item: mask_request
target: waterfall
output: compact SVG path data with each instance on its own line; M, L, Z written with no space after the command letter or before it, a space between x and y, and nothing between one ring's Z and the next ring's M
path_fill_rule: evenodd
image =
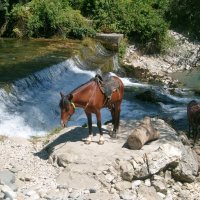
M79 85L87 81L96 74L94 72L87 70L83 70L77 67L73 59L69 59L64 62L42 70L31 75L27 77L14 82L11 86L10 91L6 92L2 87L0 90L0 134L6 135L21 136L27 137L33 135L44 135L53 128L59 126L59 108L58 106L60 98L60 91L67 93L69 92ZM78 119L84 118L81 113L79 116L77 112Z
M119 67L117 55L113 55L108 52L99 45L96 45L96 54L94 57L84 60L77 56L66 60L60 63L36 72L26 77L14 82L9 86L9 90L5 90L4 88L0 88L0 135L19 136L25 137L36 136L42 136L47 134L54 128L60 126L60 111L59 107L60 95L60 90L66 94L73 90L73 89L86 82L95 76L97 70L102 69L102 65L98 66L99 60L103 59L105 62L111 58L114 68L110 75L116 75L114 72L118 70ZM178 90L173 95L161 86L151 85L146 83L142 83L133 78L121 77L121 79L125 86L125 93L121 108L121 119L127 120L130 119L141 119L145 116L150 116L169 117L177 122L177 124L185 128L186 120L186 106L189 101L193 99L199 100L190 90ZM68 124L69 125L81 125L88 122L83 109L78 108ZM146 91L150 91L157 98L157 102L148 102L138 99L136 95L141 94ZM102 109L102 123L103 123L111 118L110 113L107 109ZM93 123L96 123L96 119L93 115ZM92 62L97 67L91 67Z

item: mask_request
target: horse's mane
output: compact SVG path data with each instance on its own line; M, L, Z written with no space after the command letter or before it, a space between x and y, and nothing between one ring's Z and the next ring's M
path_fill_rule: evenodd
M85 83L84 83L80 85L70 92L70 94L73 94L74 93L83 86L84 86L91 82L95 80L95 78L91 78L90 80Z

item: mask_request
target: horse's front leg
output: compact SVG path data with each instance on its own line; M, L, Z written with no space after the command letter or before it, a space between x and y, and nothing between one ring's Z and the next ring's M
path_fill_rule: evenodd
M88 131L89 129L88 137L86 139L85 144L90 144L92 140L93 133L92 132L92 114L87 112L85 112L87 117L88 123Z
M103 145L105 140L104 139L102 130L101 117L101 113L99 109L96 113L97 123L97 124L99 131L100 135L99 142L100 145Z

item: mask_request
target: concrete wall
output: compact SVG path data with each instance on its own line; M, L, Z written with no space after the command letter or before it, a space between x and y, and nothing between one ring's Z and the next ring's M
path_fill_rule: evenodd
M104 33L99 33L96 35L96 39L100 41L107 49L111 50L118 51L119 45L121 40L123 39L124 35L122 34L112 33L108 34Z

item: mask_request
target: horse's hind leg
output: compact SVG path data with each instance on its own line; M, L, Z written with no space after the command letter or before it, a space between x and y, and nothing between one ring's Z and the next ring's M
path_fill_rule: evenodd
M112 120L112 124L114 127L115 121L115 107L113 103L112 106L112 107L110 111L111 111Z
M85 142L85 144L90 144L91 143L93 134L92 133L92 114L87 112L85 112L88 120L88 127L89 133L87 138Z
M194 142L193 146L195 146L197 139L198 141L199 128L197 127L193 128L195 129L194 132L193 137L194 135Z
M117 102L119 103L115 103L114 110L114 124L113 131L111 135L114 139L115 138L117 137L118 129L119 129L120 115L121 107L120 109L121 103L122 102Z
M191 132L191 124L189 120L188 125L188 132L189 130L188 134L188 138L190 138Z

